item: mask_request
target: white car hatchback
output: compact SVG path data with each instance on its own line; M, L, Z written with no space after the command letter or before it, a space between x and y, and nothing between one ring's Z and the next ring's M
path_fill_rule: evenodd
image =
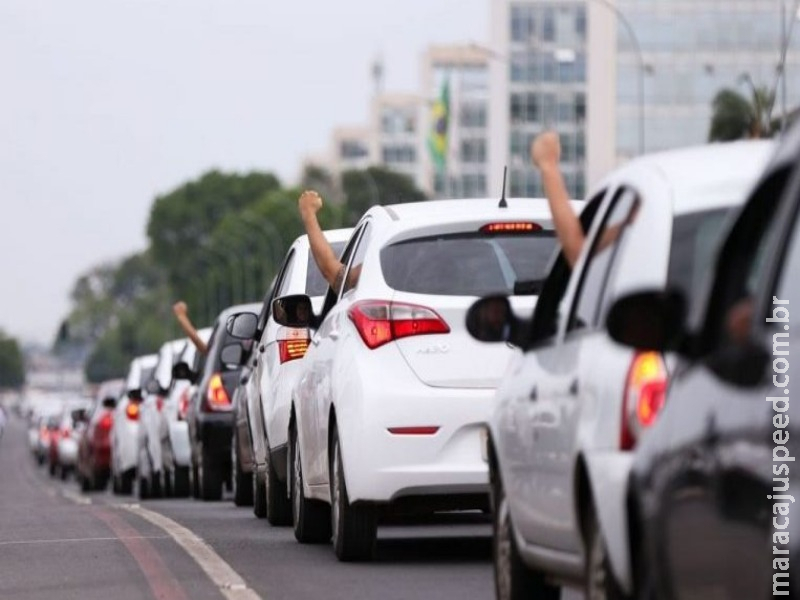
M340 260L347 267L341 289L328 291L321 318L309 319L317 329L303 362L303 371L293 393L289 427L289 473L295 533L300 542L325 541L333 535L334 550L341 561L370 559L374 553L379 515L387 508L416 512L488 508L488 467L482 452L482 434L493 407L495 390L514 351L510 346L490 346L474 341L467 333L464 316L476 297L491 293L517 294L520 308L530 309L556 244L548 206L542 199L427 201L372 208L360 220ZM308 324L311 302L307 296L277 298L272 309L276 320L287 327Z

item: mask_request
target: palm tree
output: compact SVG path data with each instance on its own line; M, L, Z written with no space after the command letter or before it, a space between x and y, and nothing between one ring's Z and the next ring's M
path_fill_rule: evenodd
M709 135L709 141L729 141L746 138L761 138L770 137L776 132L770 117L775 99L774 95L768 88L754 86L748 75L743 77L751 84L752 92L752 97L749 101L745 96L734 90L727 88L719 91L712 102L713 113Z

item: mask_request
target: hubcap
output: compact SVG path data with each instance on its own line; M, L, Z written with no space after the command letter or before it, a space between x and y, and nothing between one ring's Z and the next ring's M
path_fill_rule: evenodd
M498 597L503 600L511 598L512 587L511 566L511 554L512 550L511 541L511 532L510 521L508 511L508 504L503 492L498 505L496 520L497 520L495 540L495 573L497 584Z

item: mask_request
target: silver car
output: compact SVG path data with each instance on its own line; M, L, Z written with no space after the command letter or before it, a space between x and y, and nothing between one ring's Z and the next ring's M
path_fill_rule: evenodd
M606 310L614 299L639 288L696 287L706 275L714 246L731 208L742 203L767 161L772 144L765 142L744 142L669 152L640 159L614 172L597 190L580 216L587 236L575 268L570 269L561 254L556 258L530 322L516 318L504 298L483 298L470 312L472 334L486 341L516 340L526 351L514 360L497 395L497 405L489 426L488 447L495 519L494 563L497 598L558 598L558 584L585 584L588 598L624 599L632 590L626 496L628 477L637 441L656 419L664 399L672 357L650 352L638 352L613 342L604 326ZM505 327L496 328L497 314L504 315Z

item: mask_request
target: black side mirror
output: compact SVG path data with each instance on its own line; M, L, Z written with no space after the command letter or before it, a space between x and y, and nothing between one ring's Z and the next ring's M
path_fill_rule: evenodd
M104 408L113 410L117 404L117 399L114 397L104 397L101 402L101 406Z
M616 301L609 311L606 321L606 325L610 336L619 343L634 348L653 351L678 350L681 338L685 336L686 302L682 293L674 291L646 291L628 295Z
M79 423L84 422L84 423L88 421L88 414L86 409L81 408L71 411L70 415L73 423Z
M245 312L233 315L227 319L226 326L227 332L233 337L239 339L253 339L257 332L258 326L258 317L255 313Z
M491 343L502 342L507 342L517 346L522 346L523 331L525 328L524 323L514 315L509 299L504 296L489 296L476 301L469 309L466 318L466 326L468 331L473 338L479 341Z
M196 375L191 369L186 362L181 361L175 364L172 369L172 376L173 380L186 380L191 383L195 383L196 379Z
M313 327L315 323L315 318L312 305L311 300L307 295L292 295L274 299L272 306L272 311L273 317L278 324L288 327L297 328L302 328Z
M220 355L220 361L227 369L235 369L241 366L243 355L243 349L239 343L235 343L224 346Z
M128 389L127 395L129 399L133 400L137 400L141 401L143 399L142 392L141 388L137 388L129 390Z

